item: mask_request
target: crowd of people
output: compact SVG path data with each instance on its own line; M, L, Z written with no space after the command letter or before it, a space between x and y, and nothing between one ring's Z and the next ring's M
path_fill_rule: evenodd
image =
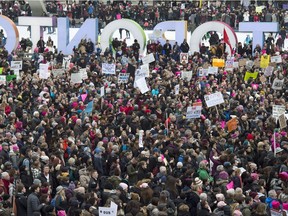
M135 84L137 70L143 63L137 38L130 47L125 42L114 39L110 47L103 51L97 42L84 38L74 50L73 55L65 56L54 44L50 37L48 41L39 40L31 58L24 57L29 47L24 39L17 50L10 54L3 46L0 51L1 78L6 77L6 81L0 80L0 164L1 168L0 191L0 215L28 215L86 216L101 215L101 207L110 207L113 201L117 206L117 215L134 216L177 216L251 216L288 215L288 139L287 128L275 118L273 107L282 105L287 110L287 81L288 53L280 42L271 35L267 37L263 46L259 45L253 51L251 38L239 43L232 57L233 62L239 62L233 68L219 67L217 73L200 75L200 70L213 64L213 58L227 60L226 45L215 33L209 33L210 47L201 46L199 53L191 53L186 61L182 61L180 55L191 50L186 40L179 44L168 41L163 45L151 40L147 46L147 54L153 54L155 60L149 64L149 74L145 79L150 91L143 94ZM267 67L260 67L255 63L267 56L281 56L281 62L270 63L271 74L266 73ZM207 107L206 96L220 91L224 102L215 106ZM187 115L187 109L196 103L202 107L200 117L190 119ZM88 75L79 83L73 83L70 76L84 69ZM104 63L115 64L115 74L105 75L101 69ZM40 64L49 64L49 77L41 77L39 70ZM119 82L118 73L130 73L127 82ZM19 72L12 67L12 61L23 61ZM281 22L281 39L286 37L285 22ZM281 88L274 88L274 80L284 80ZM246 71L259 74L255 77L246 79ZM254 65L240 64L244 59L254 61ZM231 119L236 119L236 127L227 127ZM191 70L191 77L183 78L182 74ZM274 8L267 6L271 13L278 10L274 3ZM144 4L135 7L152 9Z

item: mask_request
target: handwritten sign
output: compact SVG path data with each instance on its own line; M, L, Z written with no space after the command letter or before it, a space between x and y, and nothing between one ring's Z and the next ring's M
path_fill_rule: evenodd
M267 77L272 75L274 68L275 67L269 66L265 68L264 75Z
M287 127L287 123L285 114L281 114L279 117L279 121L280 129L286 128Z
M217 75L218 73L218 67L209 67L208 70L208 74L210 74Z
M63 69L53 69L52 72L53 76L56 77L61 76L65 74L65 70Z
M6 83L6 76L4 75L0 75L0 85L5 85Z
M11 61L11 69L15 70L14 69L22 70L22 61Z
M88 79L88 75L86 69L87 68L83 68L79 69L79 71L82 75L82 79L84 80Z
M192 77L192 71L181 71L181 78L185 80L190 81Z
M281 105L273 105L272 110L272 116L277 119L278 119L280 115L285 114L286 110L285 106Z
M102 63L102 73L105 74L111 74L111 75L115 74L116 70L116 65L114 64Z
M50 65L46 64L40 64L39 67L39 78L42 79L48 79L50 76L50 72L49 74L48 67Z
M78 72L79 73L72 73L71 76L71 82L75 84L83 83L82 82L82 73Z
M204 97L207 107L209 107L216 106L216 105L224 103L224 99L222 93L220 92L216 92L216 93L208 95L205 95Z
M208 69L200 68L199 71L199 76L208 76Z
M154 62L155 60L153 53L151 53L142 58L142 63L144 64L148 64Z
M187 106L186 119L200 118L201 114L202 107L200 106L189 106L188 108Z
M274 63L282 63L282 59L281 55L277 55L279 56L271 56L271 62Z
M118 78L118 83L128 83L129 78L130 74L131 73L119 73Z
M284 84L284 80L282 80L275 78L272 85L272 89L277 90L282 90Z

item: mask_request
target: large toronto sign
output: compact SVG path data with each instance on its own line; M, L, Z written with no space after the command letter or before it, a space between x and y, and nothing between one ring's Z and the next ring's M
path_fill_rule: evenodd
M31 39L35 48L40 37L43 36L43 27L56 27L56 22L57 24L58 50L68 55L73 53L73 47L78 45L82 38L89 38L93 41L98 41L98 19L86 19L72 39L70 39L69 32L69 20L67 17L55 19L51 17L29 17L26 16L18 18L18 24L21 26L31 26ZM142 55L145 51L147 39L146 35L142 27L134 21L129 19L119 19L111 22L103 29L100 40L102 51L111 45L113 33L120 28L129 30L133 37L137 39L140 45L140 51ZM228 54L231 54L231 50L237 48L237 37L233 29L225 23L217 21L211 21L198 26L192 33L190 41L190 52L199 52L202 37L209 31L215 31L222 34L225 28L232 49L227 49ZM170 42L172 43L176 41L180 44L187 38L187 21L165 21L158 24L154 27L152 37L155 38L163 44L166 41L165 32L170 31L175 31L175 40ZM278 23L243 22L239 24L239 32L253 32L253 50L257 44L263 45L264 37L264 32L278 32L279 28ZM5 30L7 37L5 47L10 52L17 48L19 41L19 34L16 24L6 16L0 15L0 26Z

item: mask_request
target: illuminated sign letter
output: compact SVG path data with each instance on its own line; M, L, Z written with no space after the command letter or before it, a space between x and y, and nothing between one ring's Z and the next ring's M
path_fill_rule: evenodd
M77 48L79 44L82 39L90 39L94 43L98 41L98 19L86 19L71 41L68 40L70 40L69 35L69 20L66 16L65 18L58 18L57 20L58 32L58 50L63 52L63 54L70 55L68 54L73 54L73 49L75 45Z
M53 21L52 17L36 17L24 16L20 16L22 17L18 17L18 24L24 26L31 26L31 38L33 45L33 50L37 45L37 43L41 36L42 38L43 36L43 28L40 27L47 26L53 26Z
M114 32L120 28L127 29L133 36L133 37L137 39L139 44L140 44L140 53L142 54L144 51L146 47L146 35L144 31L140 25L134 21L129 19L121 19L110 22L105 28L104 28L101 34L101 47L103 51L107 48L109 48L112 41L112 37Z
M279 28L279 26L278 22L240 22L239 25L239 31L242 32L252 32L253 34L253 51L257 44L258 44L262 47L263 46L264 34L262 33L267 32L278 32Z
M223 22L217 21L209 21L211 22L207 22L197 27L194 31L191 36L190 43L190 49L192 53L196 52L200 52L199 51L201 44L202 39L205 34L210 31L215 31L221 33L223 36L224 29L225 27L226 32L230 42L232 49L235 49L237 46L237 37L233 29L227 24ZM227 51L228 55L231 55L231 50L230 52L229 46L226 46L226 53Z
M12 20L7 17L3 15L0 15L0 25L5 31L7 35L7 39L6 42L5 47L10 54L14 49L18 48L17 47L19 42L19 33L17 28L15 24Z
M161 44L163 44L165 43L167 39L165 36L165 31L171 31L171 30L175 31L175 40L170 40L168 41L172 44L174 44L176 40L179 45L184 41L182 40L187 39L187 21L167 21L159 23L154 27L153 32L153 37L158 39Z

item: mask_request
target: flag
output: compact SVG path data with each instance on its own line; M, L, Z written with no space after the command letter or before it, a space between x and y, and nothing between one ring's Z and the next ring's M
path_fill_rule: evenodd
M84 112L89 114L92 113L93 109L93 101L92 101L88 103L86 109L85 108Z
M226 31L225 26L224 28L223 35L223 39L224 43L225 43L229 46L231 54L232 54L232 46L230 42L230 40Z

